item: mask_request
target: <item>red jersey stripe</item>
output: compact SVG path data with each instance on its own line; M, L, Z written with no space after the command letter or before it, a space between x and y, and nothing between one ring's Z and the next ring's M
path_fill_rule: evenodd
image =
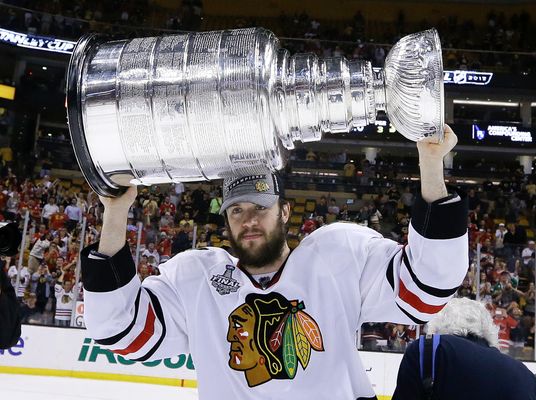
M142 331L130 345L124 349L118 350L113 350L114 353L122 355L125 355L137 352L145 345L154 334L154 330L155 314L151 304L149 304L146 318L146 322L144 327Z
M402 281L403 280L399 280L400 284L399 293L399 297L418 311L424 313L430 314L434 314L442 310L446 304L440 305L432 305L425 303L416 295L407 289Z

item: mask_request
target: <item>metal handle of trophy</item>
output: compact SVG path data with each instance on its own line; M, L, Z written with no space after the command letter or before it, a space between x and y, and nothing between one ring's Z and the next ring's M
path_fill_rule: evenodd
M352 120L351 122L353 127L362 127L375 122L376 116L376 111L374 97L374 92L372 82L372 70L370 61L349 61L350 87L349 91L350 96Z
M322 133L320 123L321 108L320 90L321 86L319 68L319 62L316 55L308 53L302 53L291 57L289 68L289 79L287 83L290 93L289 101L291 120L292 122L290 128L291 134L294 140L300 140L303 142L317 141L321 139Z
M350 88L351 82L351 77L349 64L347 59L343 57L335 57L324 59L325 71L325 99L327 115L325 123L327 130L334 133L341 132L347 132L352 118L352 111L351 92Z

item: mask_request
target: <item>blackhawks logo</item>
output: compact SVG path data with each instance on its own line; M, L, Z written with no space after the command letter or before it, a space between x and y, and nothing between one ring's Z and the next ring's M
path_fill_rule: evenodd
M257 192L265 192L269 190L269 186L267 182L263 181L257 181L255 185L255 188Z
M233 370L244 371L248 386L253 387L274 379L293 379L298 371L298 362L305 370L309 363L312 349L318 351L324 351L322 336L318 325L313 318L304 311L305 307L303 301L293 300L289 301L279 293L271 293L266 295L252 294L247 295L245 303L236 308L229 316L229 324L227 340L231 343L229 365Z

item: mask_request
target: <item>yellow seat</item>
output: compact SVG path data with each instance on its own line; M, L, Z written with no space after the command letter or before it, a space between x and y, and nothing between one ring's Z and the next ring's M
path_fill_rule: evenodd
M290 219L290 224L293 225L299 225L301 226L303 220L303 216L301 215L292 215Z
M297 205L293 207L293 212L297 214L303 214L305 211L305 206L303 205Z
M316 207L316 201L312 200L308 200L305 204L305 209L308 213L312 213L315 211Z

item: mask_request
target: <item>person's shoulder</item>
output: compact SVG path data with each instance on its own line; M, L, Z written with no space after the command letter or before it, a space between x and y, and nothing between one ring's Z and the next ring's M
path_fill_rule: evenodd
M304 241L325 240L332 238L337 240L341 238L346 237L349 235L354 236L360 236L363 238L382 237L381 234L374 230L352 222L343 222L341 221L322 226L314 231L304 239Z

